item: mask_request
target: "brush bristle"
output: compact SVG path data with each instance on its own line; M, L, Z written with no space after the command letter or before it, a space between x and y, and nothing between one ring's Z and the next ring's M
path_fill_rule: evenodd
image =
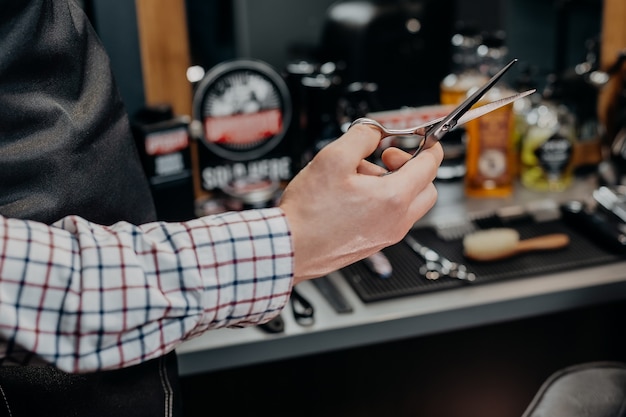
M497 258L501 255L509 252L515 248L519 241L519 234L515 229L509 228L492 228L471 233L465 236L463 240L464 253L467 257L479 260Z

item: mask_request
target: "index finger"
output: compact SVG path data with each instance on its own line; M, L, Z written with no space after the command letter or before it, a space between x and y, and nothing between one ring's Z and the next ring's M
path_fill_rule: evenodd
M375 128L370 126L357 124L347 129L349 130L325 147L322 151L327 149L341 161L341 166L350 167L355 170L362 160L372 155L379 145L381 138L381 133Z

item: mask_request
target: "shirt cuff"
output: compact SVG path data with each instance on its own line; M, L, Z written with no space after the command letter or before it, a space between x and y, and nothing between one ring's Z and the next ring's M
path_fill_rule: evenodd
M210 272L212 282L216 289L205 291L203 306L211 306L205 311L204 324L210 328L221 327L238 327L262 324L277 316L288 302L293 284L294 260L293 246L289 227L284 212L279 208L264 209L230 212L210 218L212 222L217 222L219 226L206 229L211 233L211 254L206 254L214 267Z

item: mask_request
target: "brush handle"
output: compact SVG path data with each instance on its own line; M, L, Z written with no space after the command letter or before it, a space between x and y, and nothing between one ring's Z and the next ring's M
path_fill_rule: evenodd
M569 235L562 233L554 233L522 240L519 241L516 249L519 252L523 252L537 250L545 250L562 248L568 245L570 241Z

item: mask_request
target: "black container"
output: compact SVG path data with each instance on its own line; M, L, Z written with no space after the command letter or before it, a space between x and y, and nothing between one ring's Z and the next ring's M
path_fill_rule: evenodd
M320 48L321 59L338 63L344 70L342 76L346 84L353 82L371 82L378 84L381 103L386 109L439 103L439 83L451 69L451 46L449 41L453 33L456 1L450 0L345 0L334 3L328 10L322 33Z
M174 116L170 105L166 105L144 108L135 115L132 125L133 132L144 170L148 179L156 208L158 219L166 221L182 221L194 218L194 194L190 150L189 124L191 120L185 116Z

